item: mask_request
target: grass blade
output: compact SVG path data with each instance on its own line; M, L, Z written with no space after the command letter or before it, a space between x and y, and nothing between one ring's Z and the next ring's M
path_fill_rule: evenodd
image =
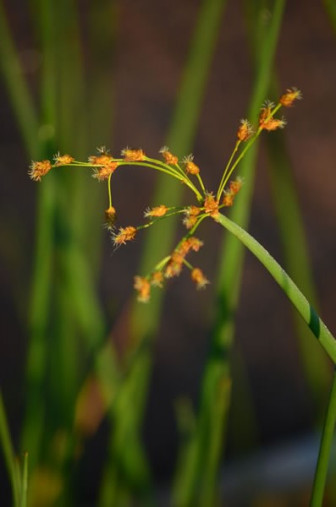
M270 164L270 171L273 201L275 206L284 254L284 262L287 271L300 286L314 306L317 307L317 299L311 273L311 269L307 251L307 246L291 170L286 152L283 134L275 131L274 136L267 137L267 145ZM294 321L300 347L304 373L311 391L316 409L319 414L324 393L330 380L330 372L325 357L317 344L306 339L306 329L301 320L295 314ZM310 361L313 356L315 361Z
M224 215L220 214L217 221L221 225L231 232L244 246L250 250L253 254L263 265L279 285L308 326L333 363L336 364L336 340L324 323L317 314L313 307L302 293L294 282L279 264L261 244L247 232L237 224Z
M336 370L334 374L324 425L322 433L321 441L318 459L316 468L310 505L312 507L318 507L322 506L325 487L327 478L328 468L332 446L336 420Z
M0 54L0 66L14 112L27 150L31 157L36 157L38 154L38 121L32 98L22 74L19 58L13 42L7 20L2 0L0 3L0 31L1 35Z
M197 505L211 505L214 501L217 470L222 448L222 443L231 390L231 379L229 359L234 330L234 315L238 301L243 261L243 249L234 237L228 237L222 249L218 274L216 317L210 353L205 368L203 378L199 414L195 434L190 446L190 451L182 469L185 478L179 480L179 486L175 493L175 504L181 506L185 506L197 501ZM259 56L258 65L248 114L248 118L253 121L257 117L260 105L265 98L269 85L275 51L285 4L284 0L276 0L268 25L264 30L262 49ZM243 194L232 209L232 217L239 223L244 225L248 222L254 177L254 170L257 146L255 144L244 158L240 166L239 173L244 179Z
M0 392L0 442L4 457L5 464L7 469L12 488L13 504L15 506L19 506L19 498L21 485L20 480L20 476L18 463L13 448L6 416L3 400L2 394Z
M197 125L197 120L200 110L211 60L221 21L221 14L226 2L225 0L204 0L201 6L188 60L185 69L174 115L167 139L167 143L177 155L187 154L191 148ZM159 323L163 296L156 293L150 304L145 307L134 303L132 310L132 329L131 333L133 346L133 350L137 350L135 354L131 352L128 379L121 388L120 397L124 403L134 407L130 421L124 422L121 413L114 421L116 435L123 435L119 443L114 439L115 453L122 455L123 441L138 439L141 426L148 381L152 362L152 342ZM165 235L156 229L149 230L141 262L140 272L147 272L171 247L175 225L172 220L165 231ZM165 178L160 178L154 197L154 202L169 202L170 206L178 205L182 197L182 191L181 186L172 181ZM140 478L144 475L141 467L138 472Z
M20 507L26 507L27 505L27 501L28 481L28 452L24 453L24 460L22 473L21 490L21 496Z

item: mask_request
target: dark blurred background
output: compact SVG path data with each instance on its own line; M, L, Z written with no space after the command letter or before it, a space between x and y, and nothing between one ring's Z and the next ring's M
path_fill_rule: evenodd
M86 93L71 127L73 139L81 135L81 123L89 118L86 139L78 157L84 160L100 145L107 145L116 156L126 146L141 148L154 157L166 141L200 3L189 0L175 2L146 0L115 2L77 1L78 26ZM274 66L280 89L296 86L302 90L304 99L285 113L287 121L284 137L301 208L321 316L332 331L336 328L334 283L336 279L335 253L336 135L335 97L336 81L336 36L322 2L297 0L286 4ZM247 253L235 331L232 404L229 421L226 456L229 462L250 455L255 448L273 449L311 434L323 413L316 417L302 369L292 323L292 314L286 298L258 262ZM24 145L7 86L2 78L0 83L1 133L0 141L1 195L1 337L0 380L15 445L19 448L25 402L25 367L30 335L28 329L35 251L38 186L27 177L31 157ZM170 482L177 453L177 433L174 407L178 398L189 397L196 406L210 335L211 302L215 284L219 249L223 232L210 222L198 233L205 244L197 260L212 284L204 291L196 292L185 275L168 283L160 328L155 343L154 359L145 414L144 437L151 466L158 483L166 485ZM253 73L243 3L228 1L225 7L199 118L193 153L209 189L214 189L233 146L238 121L245 116L253 83ZM132 295L133 276L137 273L145 233L127 246L114 250L107 231L102 226L107 197L101 187L101 195L82 209L82 215L93 212L97 218L97 234L87 238L88 245L101 242L93 268L97 276L96 290L110 333L117 322L116 341L122 349L124 323L123 318ZM3 3L22 66L36 108L40 102L40 83L43 61L34 17L28 3L17 0ZM266 145L261 140L249 230L281 263L283 255L270 189ZM114 201L120 225L140 224L144 209L150 204L156 181L155 173L129 168L117 173L113 184ZM103 422L97 438L88 445L81 498L92 498L98 481L89 471L93 461L99 462L107 435ZM243 429L246 439L236 436L245 404L253 411L258 444ZM75 144L63 138L61 149L77 157ZM53 127L42 123L38 132L42 140ZM70 86L72 76L70 64L69 74L63 77L63 87ZM63 25L56 25L60 35L68 29L66 16ZM71 198L67 203L69 216L72 212ZM96 188L98 184L93 180L86 183ZM308 332L306 340L315 340ZM244 378L242 392L239 378ZM83 178L89 179L84 168ZM266 501L263 505L277 505Z

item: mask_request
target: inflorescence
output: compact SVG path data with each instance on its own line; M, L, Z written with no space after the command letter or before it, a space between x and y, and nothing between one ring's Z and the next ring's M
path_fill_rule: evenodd
M231 179L232 174L248 150L259 136L263 130L272 131L284 127L286 123L283 118L279 119L274 116L282 106L291 107L294 101L302 98L301 92L295 88L289 88L280 98L277 104L266 101L259 114L258 125L254 128L247 119L242 119L237 132L235 146L224 170L216 193L207 191L200 173L200 168L195 163L192 155L186 156L180 161L176 155L170 152L169 147L163 147L160 151L163 160L148 157L141 149L137 150L126 148L121 152L121 158L114 158L105 147L99 148L97 155L90 156L87 162L76 161L71 155L55 154L53 162L47 160L32 162L29 173L32 180L39 181L52 169L61 166L93 168L93 177L99 181L107 181L108 199L108 206L105 212L105 223L110 232L114 245L118 247L134 239L139 231L171 216L182 215L182 221L187 231L174 250L157 264L151 272L145 276L134 276L134 287L137 292L139 301L145 302L149 300L152 287L163 287L165 280L179 275L184 267L190 270L192 280L198 288L204 288L209 282L199 267L194 267L186 258L192 252L198 252L204 243L195 236L196 230L205 218L210 217L216 221L222 209L233 205L235 197L244 183L241 178ZM116 211L112 203L111 180L113 173L120 167L126 165L147 167L164 173L178 180L189 188L194 194L197 204L179 207L169 207L165 203L145 210L144 215L147 222L139 226L130 226L116 228Z

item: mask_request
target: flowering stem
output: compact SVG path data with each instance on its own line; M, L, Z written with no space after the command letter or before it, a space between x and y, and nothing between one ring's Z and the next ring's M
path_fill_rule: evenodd
M225 169L218 189L217 196L217 201L219 200L229 179L232 174L234 170L250 148L259 136L264 129L260 126L257 131L253 137L247 143L245 147L239 155L229 170L230 165L235 154L239 146L240 142L241 141L237 141L236 145ZM281 103L278 103L271 112L265 120L266 122L275 115L277 111L282 107Z
M198 175L196 175L198 179L199 183L204 194L204 196L206 192L204 184L202 179L199 173L196 174Z
M167 263L170 259L170 254L163 259L155 266L154 271L161 271L162 269Z
M155 170L157 170L167 174L181 181L187 185L195 194L199 202L203 200L202 196L198 190L192 183L188 178L184 177L174 170L168 166L166 166L170 168L169 169L168 171L165 167L155 165L150 163L147 163L143 161L136 162L132 161L132 162L123 161L118 165L132 165L143 166L151 168Z
M109 207L112 207L112 202L111 185L111 179L112 175L111 173L108 179L108 193L109 203Z
M228 230L252 252L269 272L285 293L294 306L296 308L332 361L336 365L336 340L305 297L290 277L262 245L247 232L224 215L220 214L217 219L217 222Z
M329 458L331 450L336 419L336 370L335 368L328 406L321 438L319 453L314 480L310 507L318 507L322 506L324 492L328 469Z
M228 171L236 152L237 152L239 146L241 142L242 141L238 140L234 148L225 168L219 185L217 193L216 199L218 202L220 198L225 186L225 177Z
M175 164L177 170L176 170L171 166L159 160L146 157L146 161L147 160L156 164L171 171L180 179L190 186L193 190L193 191L198 193L199 195L198 200L202 200L202 196L199 193L197 189L188 176L179 164Z

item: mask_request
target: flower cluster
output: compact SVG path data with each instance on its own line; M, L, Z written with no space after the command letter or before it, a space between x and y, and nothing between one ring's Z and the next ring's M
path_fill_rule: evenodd
M159 221L172 216L182 215L182 221L187 231L173 251L156 265L151 273L145 276L134 276L134 287L137 292L139 301L148 302L152 287L163 287L166 280L179 275L184 267L190 270L191 278L198 288L204 288L209 282L199 267L194 267L186 258L192 252L198 252L204 243L194 235L204 218L209 217L216 221L222 209L233 205L236 196L243 184L242 178L231 179L232 174L248 150L264 130L273 131L284 127L286 123L284 119L275 116L281 107L291 107L295 101L302 98L301 92L294 87L287 90L280 98L276 105L269 101L265 102L260 111L258 121L255 127L246 119L242 120L237 130L235 146L223 172L216 193L208 191L203 181L200 168L194 161L193 155L188 155L181 160L165 146L160 151L162 159L148 157L142 149L125 148L121 153L121 157L113 157L105 147L99 148L97 155L90 156L87 162L77 161L71 155L58 153L54 158L54 164L49 160L32 162L29 173L32 180L38 181L54 168L62 166L72 166L93 168L93 178L107 183L108 197L108 206L105 212L105 222L115 246L119 247L134 239L138 232L151 226ZM170 207L165 204L160 204L145 211L144 216L147 221L143 224L136 227L132 225L116 228L117 212L112 202L111 181L112 176L117 169L125 165L150 168L161 172L177 180L193 192L196 202L182 207Z

